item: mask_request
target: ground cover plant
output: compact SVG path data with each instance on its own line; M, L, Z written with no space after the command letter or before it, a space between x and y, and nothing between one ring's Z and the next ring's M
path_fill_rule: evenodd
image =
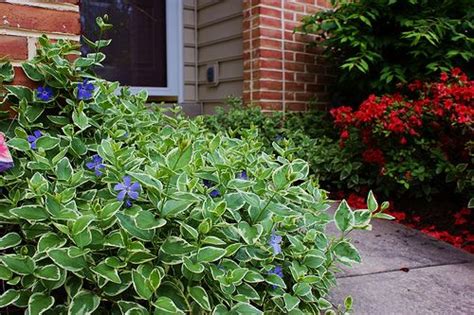
M232 108L229 114L218 112L217 117L203 118L210 129L217 130L220 121L226 121L225 127L231 128L234 135L239 135L248 127L256 129L262 137L267 137L266 143L272 143L268 137L278 136L278 148L274 145L266 147L269 152L282 147L309 162L310 171L322 186L333 192L332 199L348 198L349 204L361 206L361 196L373 188L378 195L392 200L391 204L396 206L389 212L402 222L467 250L472 250L474 229L474 216L466 206L474 207L472 199L474 192L473 143L474 91L473 82L459 69L455 68L448 72L441 74L439 80L428 82L416 81L410 84L399 86L398 92L379 96L370 95L357 110L347 106L338 107L331 110L331 115L326 111L318 111L269 115L253 115L258 109ZM254 122L246 116L257 117L263 121ZM250 124L242 125L242 121L250 121Z
M469 76L473 75L474 28L473 23L474 9L470 0L453 1L449 0L332 0L332 9L319 11L303 18L300 31L317 35L314 44L323 47L330 62L339 68L339 81L334 91L348 104L356 106L371 93L393 93L398 83L408 83L417 79L426 81L434 79L440 71L445 71L458 66L468 71Z
M253 131L234 139L220 133L207 133L200 123L185 118L176 110L166 113L156 105L146 105L147 95L143 92L133 95L129 91L95 76L92 69L105 59L99 48L109 44L106 40L86 41L95 52L70 61L79 47L63 39L52 43L42 36L36 57L22 65L24 72L39 85L37 89L1 84L3 107L9 106L17 116L13 119L5 115L1 121L6 143L0 143L2 151L10 150L14 165L5 164L0 177L0 250L0 276L8 290L0 294L0 309L12 305L31 314L255 314L268 313L311 314L351 311L352 302L349 297L339 309L324 298L334 283L338 263L349 265L360 261L360 256L347 235L354 229L370 229L371 218L388 218L381 211L389 206L385 203L379 206L371 193L364 209L353 210L343 201L333 216L328 213L327 195L309 176L308 164L283 147L278 147L278 156L261 152L262 145ZM12 66L4 61L0 66L0 83L10 82L14 75ZM333 220L341 234L333 237L325 234L325 227ZM111 26L99 18L98 25L103 31Z

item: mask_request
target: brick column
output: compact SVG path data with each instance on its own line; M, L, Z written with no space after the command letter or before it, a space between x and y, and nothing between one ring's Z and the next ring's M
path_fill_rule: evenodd
M325 64L319 49L309 47L308 43L312 40L312 36L307 36L293 32L294 28L300 24L301 17L329 7L328 1L322 0L243 0L243 41L244 77L243 98L245 104L254 104L259 106L265 111L303 111L308 109L309 102L313 101L317 104L324 104L328 102L328 87L333 79L330 67Z
M36 53L36 46L38 37L45 33L50 39L67 39L79 41L80 27L79 0L45 0L41 1L19 0L6 0L0 2L0 58L5 57L13 63L15 71L15 79L12 84L32 86L33 82L28 80L20 67L21 63L25 60L32 59Z

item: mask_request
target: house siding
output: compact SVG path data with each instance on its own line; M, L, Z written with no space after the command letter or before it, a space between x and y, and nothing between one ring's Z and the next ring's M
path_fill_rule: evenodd
M198 98L202 103L204 114L213 113L216 106L222 105L228 96L241 96L243 87L242 34L242 1L234 0L197 0L197 30L198 52ZM206 76L207 66L211 64L218 64L219 74L219 83L215 85L207 83Z

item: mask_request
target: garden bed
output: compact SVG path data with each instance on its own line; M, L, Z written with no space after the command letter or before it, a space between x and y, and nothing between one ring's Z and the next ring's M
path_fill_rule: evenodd
M417 229L426 234L474 254L474 211L464 206L465 204L451 197L442 195L437 195L429 202L423 199L401 199L392 201L387 213L393 216L397 222L409 227ZM344 196L343 191L336 194L338 198L342 196L346 198L351 207L358 208L366 208L366 204L364 198L355 193L350 193Z

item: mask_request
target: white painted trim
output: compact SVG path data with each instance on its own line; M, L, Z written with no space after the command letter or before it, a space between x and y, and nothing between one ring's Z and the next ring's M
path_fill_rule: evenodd
M183 91L184 87L184 83L183 79L184 73L183 50L183 0L166 0L166 26L167 32L166 36L167 54L167 79L168 87L144 87L134 86L129 89L134 93L144 89L147 90L150 96L175 96L178 98L178 102L182 102L184 99Z
M0 28L0 35L10 35L28 37L33 37L38 38L44 34L46 34L47 35L49 39L66 39L79 42L80 40L80 36L78 35L74 35L62 33L58 33L39 31L26 30L22 29L12 28Z

